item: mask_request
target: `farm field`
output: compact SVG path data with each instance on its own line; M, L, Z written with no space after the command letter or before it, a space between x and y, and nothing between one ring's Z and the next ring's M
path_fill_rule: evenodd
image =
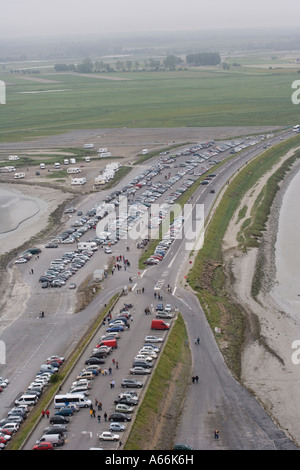
M0 142L16 141L36 137L56 134L78 129L115 128L217 127L224 126L289 126L298 121L299 109L291 101L292 90L291 85L299 76L296 68L263 68L231 67L227 71L219 67L157 72L128 72L105 74L40 73L35 75L4 73L0 74L0 79L6 83L6 105L1 106L0 121Z

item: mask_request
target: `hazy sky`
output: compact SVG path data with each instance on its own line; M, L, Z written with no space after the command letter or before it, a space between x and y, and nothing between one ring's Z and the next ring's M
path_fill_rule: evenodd
M88 33L95 34L101 33L116 32L165 31L210 29L221 28L276 27L299 26L300 32L300 0L294 0L127 0L0 0L0 37L4 38L28 36L41 36Z

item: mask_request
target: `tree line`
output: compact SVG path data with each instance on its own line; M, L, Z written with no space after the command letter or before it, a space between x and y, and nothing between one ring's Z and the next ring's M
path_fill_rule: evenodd
M187 65L199 66L212 65L219 65L221 62L221 58L219 53L205 52L193 54L188 54L185 59L171 54L162 60L151 58L141 62L137 60L132 61L128 60L122 61L119 59L112 63L105 63L101 60L92 61L90 58L85 58L80 64L65 64L61 63L55 65L55 71L60 72L69 71L81 73L89 73L133 71L149 70L153 71L164 70L174 70Z

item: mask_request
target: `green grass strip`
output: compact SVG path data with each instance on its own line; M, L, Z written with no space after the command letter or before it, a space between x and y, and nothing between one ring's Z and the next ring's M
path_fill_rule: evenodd
M239 206L241 200L246 193L253 188L259 179L273 168L288 151L300 144L300 137L296 136L279 144L256 157L237 173L224 193L206 230L204 244L195 259L194 264L188 275L188 282L197 293L206 314L209 323L213 331L219 326L223 332L216 337L225 359L234 374L238 377L240 376L240 354L244 336L245 320L241 307L233 303L226 292L222 248L223 239L229 223ZM270 179L260 195L257 205L251 215L251 220L244 221L244 237L240 236L241 247L245 249L250 246L259 246L269 214L270 208L278 187L278 183L285 175L293 161L300 156L298 151L294 156L289 158L286 162Z

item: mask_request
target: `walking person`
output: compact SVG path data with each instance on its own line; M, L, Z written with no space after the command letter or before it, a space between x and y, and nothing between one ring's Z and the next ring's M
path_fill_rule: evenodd
M106 412L104 413L104 417L105 423L107 420L107 418L108 416Z
M98 402L98 411L102 411L102 402Z

